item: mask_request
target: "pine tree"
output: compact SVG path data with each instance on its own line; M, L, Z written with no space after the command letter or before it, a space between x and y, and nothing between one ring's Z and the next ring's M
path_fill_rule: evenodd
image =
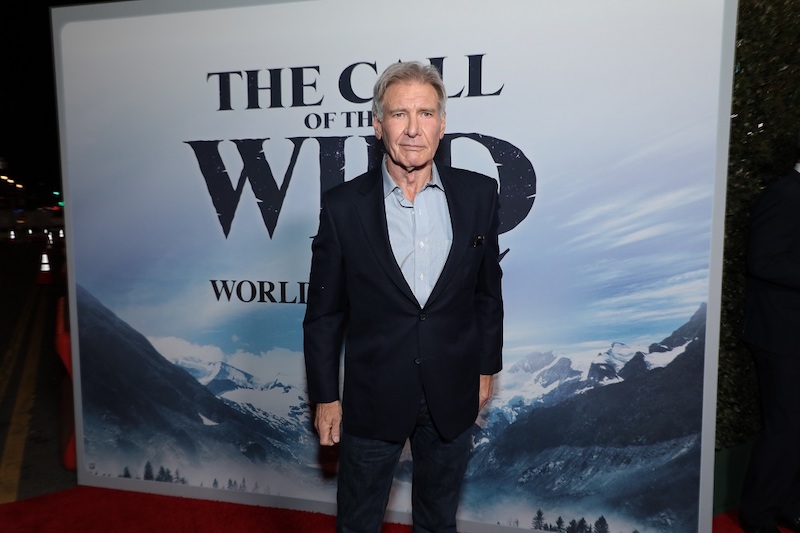
M216 489L219 488L219 484L216 478L213 480L212 487L212 488Z
M578 528L578 524L576 520L572 519L569 524L569 525L566 530L567 533L579 533Z
M543 530L544 524L544 516L542 510L538 509L532 520L532 528L536 530Z
M156 481L165 482L172 482L173 479L170 470L165 468L162 464L160 467L155 479Z
M595 523L594 526L594 533L610 533L609 526L605 518L601 515Z
M577 526L577 530L576 528L577 533L588 533L587 528L588 530L588 524L585 519L583 517L578 521Z
M154 480L153 469L152 465L148 460L145 465L144 472L144 480Z
M124 478L132 478L132 476L128 467L129 466L125 466L124 469L122 476Z
M561 516L559 516L556 522L556 530L557 532L562 533L565 531L564 526L564 521Z

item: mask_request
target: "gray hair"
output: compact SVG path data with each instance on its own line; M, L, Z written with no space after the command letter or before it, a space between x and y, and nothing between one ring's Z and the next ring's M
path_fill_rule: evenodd
M437 93L438 99L439 115L444 116L447 97L445 87L439 70L434 65L425 65L416 61L395 63L386 68L376 82L373 90L372 113L379 121L383 120L384 111L383 107L385 92L392 84L401 83L416 82L431 85Z

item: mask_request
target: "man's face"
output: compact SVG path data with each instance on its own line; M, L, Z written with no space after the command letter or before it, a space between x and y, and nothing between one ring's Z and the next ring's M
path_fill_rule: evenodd
M391 175L393 167L400 167L408 172L430 166L445 130L445 119L439 112L438 98L434 87L428 83L410 82L401 82L390 85L384 94L383 111L383 120L378 120L376 116L373 122L377 138L383 141L388 157L387 165Z

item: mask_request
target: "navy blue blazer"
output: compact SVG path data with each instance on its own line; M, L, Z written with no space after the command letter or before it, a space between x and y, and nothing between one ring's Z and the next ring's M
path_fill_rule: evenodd
M744 340L758 347L775 353L797 354L800 346L800 173L793 171L766 188L752 215L748 248L748 282L746 299Z
M474 423L478 413L479 375L493 375L501 370L502 327L503 309L499 260L497 181L470 171L438 166L447 200L453 233L451 249L440 276L424 308L420 306L404 278L391 250L385 213L381 171L378 167L323 194L319 228L312 245L313 253L304 327L304 345L309 397L314 404L338 400L340 358L344 347L343 431L357 437L403 442L413 430L423 391L436 427L443 437L451 440Z

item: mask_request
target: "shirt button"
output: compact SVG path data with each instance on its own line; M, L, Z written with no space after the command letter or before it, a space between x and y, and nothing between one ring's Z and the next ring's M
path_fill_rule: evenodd
M421 362L421 358L417 357L416 359L415 357L414 363L418 365L420 365L422 361Z
M425 313L421 313L419 314L419 318L421 321L425 321L427 317Z

